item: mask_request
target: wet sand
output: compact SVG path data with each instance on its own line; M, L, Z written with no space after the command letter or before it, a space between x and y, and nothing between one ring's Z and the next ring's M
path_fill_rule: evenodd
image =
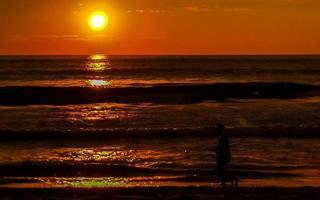
M96 199L187 199L206 199L210 198L215 199L257 199L261 200L268 199L288 199L292 200L305 199L311 200L312 199L320 199L320 188L314 187L287 188L273 187L268 187L254 188L244 187L234 188L230 187L226 188L198 187L138 187L134 188L119 188L97 189L58 188L56 189L6 189L4 188L0 189L0 199L22 199L27 200L42 199L46 200L47 199L53 200L58 199L78 199L76 200L89 199L91 200Z

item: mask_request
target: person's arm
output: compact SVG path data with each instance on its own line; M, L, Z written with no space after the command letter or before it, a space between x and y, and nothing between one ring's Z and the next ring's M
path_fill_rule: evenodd
M228 162L230 162L231 158L231 152L229 138L226 138L226 150Z
M222 150L221 149L222 138L219 138L219 140L215 148L216 153L218 153Z

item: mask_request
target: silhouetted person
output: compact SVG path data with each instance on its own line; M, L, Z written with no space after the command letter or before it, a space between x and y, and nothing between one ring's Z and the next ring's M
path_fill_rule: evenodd
M219 137L219 141L216 148L217 169L217 172L218 178L221 183L221 185L225 185L226 182L228 177L227 170L229 164L231 159L231 155L229 142L229 138L227 134L226 132L225 134L225 128L223 124L222 123L218 123L216 126L217 130L217 133Z

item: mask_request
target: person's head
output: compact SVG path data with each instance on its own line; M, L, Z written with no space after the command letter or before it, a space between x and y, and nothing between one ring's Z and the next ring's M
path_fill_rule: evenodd
M218 123L216 124L216 128L218 135L220 135L224 133L224 131L225 127L223 123Z

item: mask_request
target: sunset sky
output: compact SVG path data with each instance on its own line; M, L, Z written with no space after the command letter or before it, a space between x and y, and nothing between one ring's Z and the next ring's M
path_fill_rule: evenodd
M314 0L103 0L0 0L0 54L4 55L13 54L22 54L26 55L33 54L71 54L75 55L101 53L110 54L129 54L133 55L148 54L237 54L320 54L320 0ZM108 15L109 23L105 30L98 32L91 30L87 22L89 15L95 11L103 11Z

